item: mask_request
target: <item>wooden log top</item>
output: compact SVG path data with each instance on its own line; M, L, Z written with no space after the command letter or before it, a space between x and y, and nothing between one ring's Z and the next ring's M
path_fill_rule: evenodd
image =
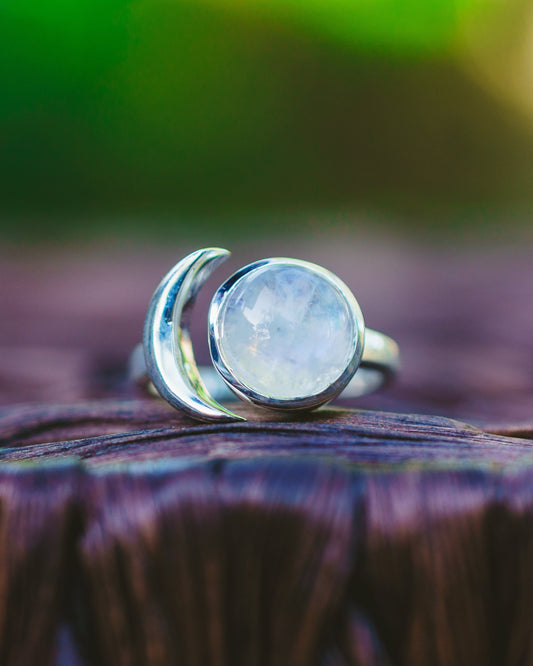
M155 283L181 252L151 256L5 258L0 267L0 473L0 664L196 666L465 666L533 663L533 577L531 573L533 489L532 266L528 252L495 255L422 253L377 246L333 255L328 247L299 254L335 269L355 289L370 325L392 334L402 345L404 370L397 385L348 409L329 407L307 416L283 418L249 410L246 424L201 425L138 393L126 381L125 364L131 346L138 340L146 305Z
M0 412L0 462L51 460L74 456L91 465L177 458L204 460L221 458L240 459L278 456L322 458L376 468L440 468L459 468L467 466L514 466L531 464L533 452L533 430L524 425L519 437L500 436L448 418L335 408L324 408L306 416L282 417L272 412L265 420L265 413L237 403L233 406L250 419L245 423L200 424L153 399L125 400L46 406L23 405Z

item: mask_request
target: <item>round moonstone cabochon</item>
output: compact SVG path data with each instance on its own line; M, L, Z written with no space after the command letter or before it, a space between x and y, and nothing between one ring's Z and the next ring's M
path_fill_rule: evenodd
M219 302L212 339L221 364L237 383L237 387L274 400L287 401L321 394L344 375L347 382L355 370L362 345L363 320L357 302L345 284L328 271L312 264L295 260L276 259L258 263L241 270L233 283L231 278L220 289L214 300Z

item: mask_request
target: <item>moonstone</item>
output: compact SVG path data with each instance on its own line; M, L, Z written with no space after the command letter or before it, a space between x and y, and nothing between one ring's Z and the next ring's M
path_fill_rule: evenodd
M349 305L339 288L311 265L293 265L289 264L268 264L257 268L245 275L232 286L219 313L219 332L218 351L225 364L239 381L253 391L280 400L300 398L318 394L325 390L341 376L352 359L357 335L356 325Z

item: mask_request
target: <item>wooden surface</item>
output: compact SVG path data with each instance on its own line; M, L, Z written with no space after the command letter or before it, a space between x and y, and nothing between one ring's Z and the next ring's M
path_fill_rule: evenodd
M0 267L0 522L0 664L250 666L533 665L533 442L533 265L526 249L495 252L420 251L383 244L352 245L323 245L289 253L327 265L354 287L370 326L394 335L402 346L404 369L396 386L348 411L332 407L304 418L276 419L249 411L250 421L244 424L198 425L158 402L142 398L126 381L125 363L130 347L138 340L148 299L158 279L185 250L76 256L55 253L6 257ZM279 250L240 252L234 266ZM207 292L197 314L196 340L201 338ZM198 342L200 359L207 352Z

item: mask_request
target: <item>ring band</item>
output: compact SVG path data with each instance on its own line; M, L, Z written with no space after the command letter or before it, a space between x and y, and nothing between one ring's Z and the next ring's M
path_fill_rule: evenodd
M289 410L312 409L328 402L341 393L343 397L359 397L379 389L393 377L399 366L399 347L390 337L366 327L358 304L348 287L333 274L319 266L294 259L266 259L246 266L228 279L215 293L209 313L209 340L213 367L196 367L189 331L190 312L199 289L217 265L229 255L228 251L217 248L209 248L192 253L181 260L163 279L154 294L147 312L142 343L133 350L130 360L130 378L139 385L149 387L173 406L200 420L208 421L244 419L218 404L238 397L270 409Z

